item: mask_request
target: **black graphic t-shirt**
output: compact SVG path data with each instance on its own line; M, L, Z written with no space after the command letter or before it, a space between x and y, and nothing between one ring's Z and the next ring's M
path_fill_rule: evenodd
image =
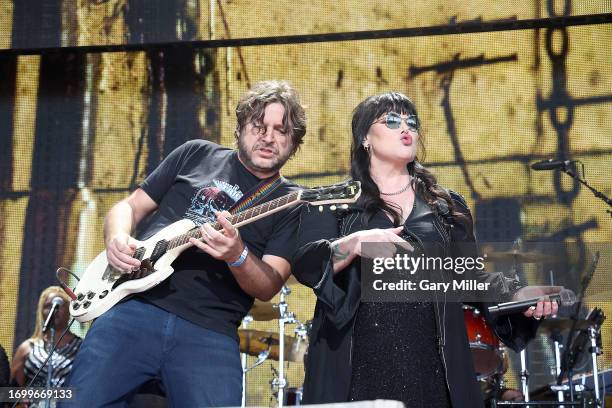
M228 210L245 194L250 195L253 189L262 181L247 170L239 160L235 151L204 140L192 140L175 149L143 182L140 186L159 206L157 211L139 227L144 229L136 234L138 239L145 240L166 226L181 219L189 219L198 225L215 220L214 212ZM215 259L193 246L182 253L173 263L174 273L159 285L138 295L164 309L198 325L237 338L236 330L244 316L253 305L253 298L241 289L226 263ZM260 258L265 254L279 256L289 261L295 249L295 238L298 220L297 206L273 214L239 228L241 237L252 253ZM256 205L290 193L298 187L285 181L280 186Z

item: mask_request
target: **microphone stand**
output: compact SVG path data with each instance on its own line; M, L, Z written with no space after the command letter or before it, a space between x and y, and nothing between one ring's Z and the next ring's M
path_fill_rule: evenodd
M594 195L596 197L602 200L607 203L610 208L612 208L612 199L608 197L602 192L589 185L585 179L581 179L576 173L571 170L566 167L568 166L564 166L559 169L568 175L578 181L589 189ZM608 208L607 212L612 216L612 210ZM584 175L584 164L580 163L582 164L582 172Z
M52 381L51 383L53 372L53 368L52 353L54 352L55 336L55 329L53 325L49 329L50 331L49 356L48 360L46 386L47 394L52 387ZM46 403L45 408L51 408L51 404L50 395L46 399Z
M242 391L241 408L246 408L246 394L247 390L246 385L246 377L247 371L251 368L247 368L247 356L246 352L241 354L242 376ZM253 318L249 313L243 318L242 325L243 329L247 328L249 323L253 322Z
M571 347L575 336L578 330L576 330L577 322L582 306L582 302L588 286L595 272L601 254L597 252L593 257L589 271L585 275L581 283L581 292L571 317L573 321L572 326L569 331L561 361L561 366L557 378L557 385L561 386L564 376L567 374L570 396L570 401L574 402L574 392L572 380L573 370L579 350L576 350L576 347Z

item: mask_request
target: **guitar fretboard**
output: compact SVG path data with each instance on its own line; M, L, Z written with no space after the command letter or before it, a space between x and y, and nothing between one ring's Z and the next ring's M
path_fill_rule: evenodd
M298 199L300 191L297 191L245 210L232 216L227 218L234 226L242 225L248 223L249 220L254 219L271 211L295 201ZM193 229L168 241L167 251L188 243L190 238L201 239L202 237L201 227L194 227ZM215 230L220 231L222 228L218 221L210 224Z

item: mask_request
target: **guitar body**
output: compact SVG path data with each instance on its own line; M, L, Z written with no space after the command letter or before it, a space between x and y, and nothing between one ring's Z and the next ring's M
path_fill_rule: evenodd
M152 270L141 272L142 277L134 277L129 274L125 275L108 264L106 251L101 252L87 267L74 291L77 296L77 300L72 301L70 305L70 313L78 322L88 322L104 313L117 303L129 295L145 291L159 284L173 273L172 262L186 249L192 245L188 243L169 250L152 265ZM141 244L142 255L139 259L149 259L157 243L162 240L169 240L194 228L195 224L189 220L183 219L164 228Z

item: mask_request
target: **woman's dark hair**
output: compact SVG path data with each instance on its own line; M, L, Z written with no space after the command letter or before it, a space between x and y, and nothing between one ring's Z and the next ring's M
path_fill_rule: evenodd
M394 112L406 115L417 115L416 107L409 98L398 92L391 92L369 97L360 103L353 112L352 121L351 177L361 182L362 192L359 203L364 209L365 222L366 224L380 208L392 216L395 227L401 224L400 208L393 204L388 203L381 198L380 191L370 174L370 156L363 146L364 141L372 124L383 115L389 112ZM439 199L445 200L451 215L462 219L466 217L457 211L448 192L438 185L436 177L419 162L419 156L423 159L425 155L425 147L423 141L422 129L419 133L417 158L412 162L407 164L407 168L412 178L412 186L417 194L422 197L432 209L437 212Z

